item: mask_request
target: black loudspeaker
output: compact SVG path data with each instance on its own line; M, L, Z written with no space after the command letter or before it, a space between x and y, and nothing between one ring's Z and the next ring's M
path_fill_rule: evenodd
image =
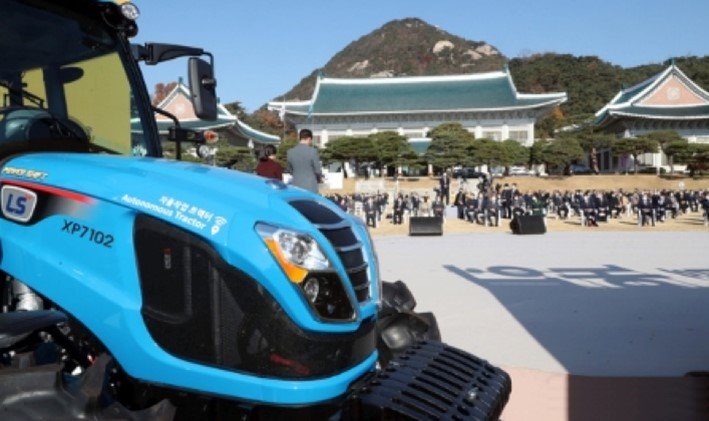
M546 233L546 227L542 215L522 215L520 216L516 216L510 223L510 227L514 235L515 234L542 234Z
M443 235L443 217L410 217L409 222L409 235L413 236L416 235Z

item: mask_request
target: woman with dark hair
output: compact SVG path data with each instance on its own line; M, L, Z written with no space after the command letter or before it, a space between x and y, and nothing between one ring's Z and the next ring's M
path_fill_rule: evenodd
M271 145L266 145L263 151L263 154L258 163L256 169L256 174L263 177L282 180L283 168L276 160L276 155L277 151L275 146Z

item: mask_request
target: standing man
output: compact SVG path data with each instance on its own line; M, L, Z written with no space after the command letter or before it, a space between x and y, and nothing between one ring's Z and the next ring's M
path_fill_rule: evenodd
M445 202L446 207L449 205L450 187L450 178L445 170L444 170L441 177L439 181L440 188L441 202Z
M318 193L318 182L323 179L321 165L317 150L312 145L312 132L308 129L302 129L299 133L299 137L300 143L287 151L287 161L288 169L292 176L291 184L310 191L314 193Z

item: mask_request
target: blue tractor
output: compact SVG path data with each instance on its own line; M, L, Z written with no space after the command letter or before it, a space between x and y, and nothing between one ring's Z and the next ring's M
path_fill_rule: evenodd
M504 372L467 353L441 343L433 316L414 312L415 301L403 283L380 283L376 255L365 225L318 195L248 174L199 164L164 159L153 108L138 66L187 56L190 88L197 118L216 118L216 86L211 55L201 49L167 44L130 45L129 39L137 33L137 9L133 4L83 0L1 0L0 27L0 202L0 416L3 420L48 419L425 419L496 419L509 398L510 380ZM203 143L204 135L182 128L172 115L175 124L168 137L178 143Z

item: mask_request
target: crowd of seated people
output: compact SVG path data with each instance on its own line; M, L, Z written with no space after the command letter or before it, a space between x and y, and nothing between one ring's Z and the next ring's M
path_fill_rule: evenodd
M598 222L605 222L613 218L637 218L639 226L654 225L658 222L664 222L668 218L676 218L681 214L699 211L709 194L709 190L641 190L625 191L621 189L614 190L558 191L549 192L541 191L523 193L516 190L516 186L499 188L502 198L502 218L509 218L521 214L534 214L554 217L562 220L571 217L579 217L583 226L598 226Z
M445 218L445 206L441 197L434 192L433 199L427 194L420 195L416 193L407 194L399 193L391 200L388 193L358 194L348 194L344 195L336 194L327 197L337 204L342 210L360 217L366 222L367 226L374 228L378 227L383 219L391 219L392 223L396 225L403 224L405 220L412 216Z
M702 212L705 225L709 225L709 190L613 190L521 191L514 185L498 186L472 193L462 187L455 195L450 206L456 208L459 219L486 226L500 226L501 219L510 219L517 215L536 215L564 220L577 217L583 226L596 226L611 219L636 219L639 226L655 225L688 213ZM403 224L410 216L433 216L445 218L445 208L443 199L434 191L431 195L414 193L400 193L391 199L387 193L334 195L328 197L345 211L359 216L372 228L378 227L383 219L391 219L392 224Z

